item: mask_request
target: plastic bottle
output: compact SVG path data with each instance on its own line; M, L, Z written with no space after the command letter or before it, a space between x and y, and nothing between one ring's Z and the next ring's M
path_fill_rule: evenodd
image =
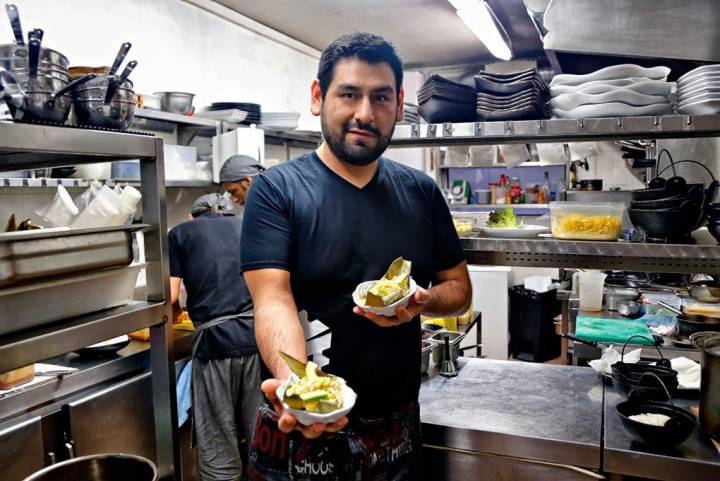
M551 199L550 185L549 178L549 174L546 170L544 173L544 179L543 184L541 188L542 196L544 200L543 202L538 201L540 202L538 203L549 203Z

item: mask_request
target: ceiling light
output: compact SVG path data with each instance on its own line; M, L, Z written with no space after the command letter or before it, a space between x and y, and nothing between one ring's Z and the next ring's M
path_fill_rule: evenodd
M490 52L495 57L505 60L509 60L513 57L509 38L505 30L486 1L482 0L448 0L457 10L457 14L473 33L477 36Z

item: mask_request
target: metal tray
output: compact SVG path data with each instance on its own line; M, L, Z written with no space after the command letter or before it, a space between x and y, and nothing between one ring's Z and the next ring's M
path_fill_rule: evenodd
M79 274L42 282L0 290L0 335L6 334L68 318L126 304L132 299L138 275L144 264L136 264L129 266L104 270L83 274Z
M134 225L76 230L48 229L7 233L0 233L0 289L18 285L26 282L99 269L129 265L133 260L133 232L148 227L142 223Z

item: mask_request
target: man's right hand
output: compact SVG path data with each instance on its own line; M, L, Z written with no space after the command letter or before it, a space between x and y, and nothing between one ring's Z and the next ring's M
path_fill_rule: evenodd
M282 432L287 433L297 430L301 432L306 438L311 439L317 438L325 432L337 432L347 425L348 421L347 416L344 416L333 423L317 423L307 426L300 424L292 414L284 410L276 394L277 388L281 385L283 381L276 379L267 379L261 385L261 389L266 398L273 404L276 412L279 416L278 427Z

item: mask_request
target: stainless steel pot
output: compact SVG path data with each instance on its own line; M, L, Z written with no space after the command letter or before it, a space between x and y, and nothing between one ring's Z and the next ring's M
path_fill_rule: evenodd
M698 283L692 284L689 287L689 293L692 298L700 302L712 303L716 303L720 302L720 288L719 286L706 283Z
M460 354L460 341L465 337L465 333L453 331L438 331L427 339L433 346L432 356L434 364L441 364L445 359L445 338L447 337L450 342L450 360L456 362Z
M64 80L65 82L69 82L69 76L68 72L64 70L50 69L46 69L38 68L37 75L38 78L48 78ZM27 68L10 70L17 79L22 82L24 79L26 82L29 75L29 71Z
M638 289L625 287L611 287L606 287L604 294L604 302L606 310L614 311L618 311L618 303L622 301L631 301L637 299L639 295Z
M103 99L94 100L74 99L73 103L75 118L80 125L87 125L122 130L126 130L133 121L136 104L135 102L117 100L113 99L109 103L105 103Z
M107 87L99 87L85 88L84 87L75 90L75 98L81 100L91 100L104 101L107 90ZM122 101L135 102L135 92L130 88L121 88L123 87L117 89L113 96L113 100L118 101Z
M38 76L33 82L32 89L29 88L30 84L29 78L26 76L14 75L17 82L22 90L27 91L43 92L53 94L61 90L67 86L69 82L68 80L64 80L60 78L46 77L42 77Z
M105 91L109 88L110 78L106 75L97 75L96 78L84 85L82 89L102 89ZM133 89L134 83L127 78L119 88L126 89ZM117 78L115 75L111 78ZM104 91L103 93L103 99L104 97Z
M56 92L24 92L23 101L22 105L18 107L8 102L8 107L15 121L48 121L62 123L66 121L73 103L72 98L70 94L75 87L87 81L93 77L90 75L75 80Z
M57 51L44 47L40 49L39 63L42 68L42 64L56 64L67 70L69 63L68 58ZM28 56L28 49L27 45L20 46L14 43L10 44L4 44L0 45L0 58L8 58L23 59L27 62Z
M421 369L420 367L421 374L427 372L429 368L429 364L432 348L432 344L426 341L422 341L421 356Z
M9 71L16 72L23 71L27 72L29 65L28 58L10 57L0 57L0 67L2 67ZM67 76L69 73L68 69L60 64L56 64L48 62L39 61L38 67L42 70L50 70L63 72Z
M119 454L102 454L85 456L72 459L55 464L36 472L22 481L138 481L156 481L158 478L157 467L150 461L138 455Z
M698 332L690 336L690 342L702 351L701 366L700 401L700 422L703 427L715 440L720 441L720 332Z

